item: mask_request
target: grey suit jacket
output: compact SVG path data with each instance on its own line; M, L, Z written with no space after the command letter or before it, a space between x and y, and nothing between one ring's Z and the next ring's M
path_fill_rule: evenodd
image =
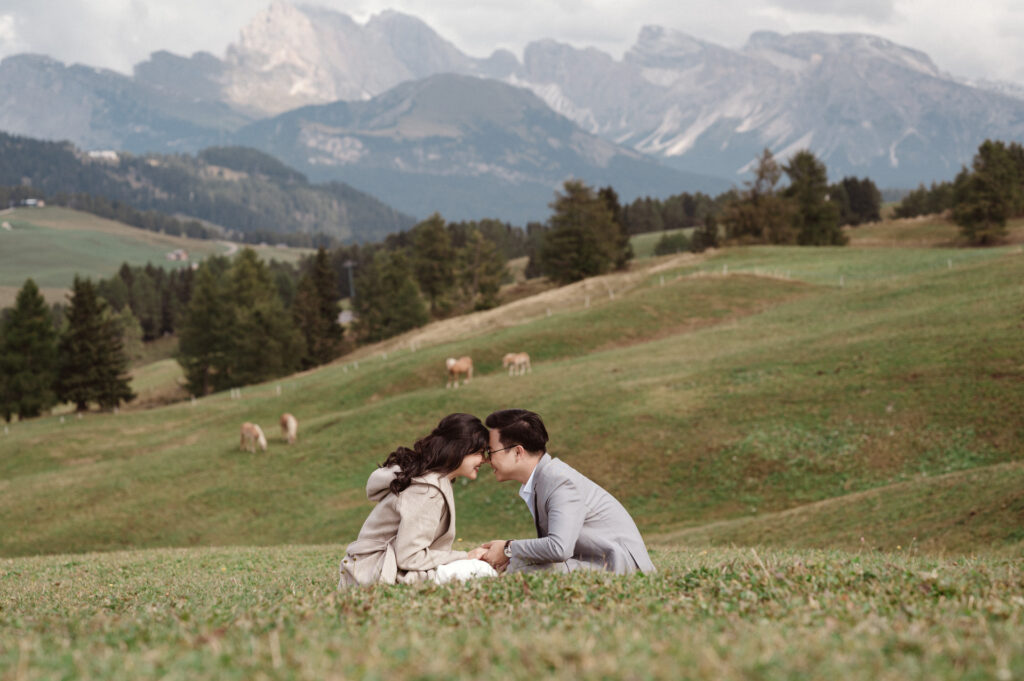
M651 572L655 570L637 526L623 506L607 491L562 461L545 453L534 471L534 514L538 535L538 539L514 540L511 549L514 567L546 564L555 569L567 571L580 568L601 569L621 574L637 571Z

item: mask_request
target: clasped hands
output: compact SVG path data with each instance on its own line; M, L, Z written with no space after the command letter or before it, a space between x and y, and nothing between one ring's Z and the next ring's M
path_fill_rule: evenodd
M509 558L505 556L504 549L506 544L506 540L494 540L484 543L480 546L473 549L468 552L468 558L483 560L492 566L497 572L502 573L508 566L509 562Z

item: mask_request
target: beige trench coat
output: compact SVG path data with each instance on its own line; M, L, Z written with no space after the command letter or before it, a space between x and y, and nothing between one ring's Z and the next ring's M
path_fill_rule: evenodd
M358 585L412 583L433 579L437 566L468 558L467 551L452 551L455 534L455 511L451 480L439 473L428 473L413 479L410 486L397 495L391 493L389 488L398 468L378 468L367 481L367 498L378 503L364 523L356 540L347 547L346 554L341 562L339 588Z

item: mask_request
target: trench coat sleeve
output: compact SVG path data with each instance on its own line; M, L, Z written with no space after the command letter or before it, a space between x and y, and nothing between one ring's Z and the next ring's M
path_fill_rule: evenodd
M570 479L565 478L559 481L542 502L546 511L547 519L547 534L539 539L514 540L511 550L514 557L533 564L563 562L574 556L586 515L586 509L580 492Z
M435 547L438 537L447 529L441 527L442 521L450 522L450 514L446 513L446 501L439 490L430 486L413 484L399 495L397 508L400 518L394 549L398 569L405 571L422 571L434 569L440 565L467 558L467 552L450 550L450 538L447 547Z

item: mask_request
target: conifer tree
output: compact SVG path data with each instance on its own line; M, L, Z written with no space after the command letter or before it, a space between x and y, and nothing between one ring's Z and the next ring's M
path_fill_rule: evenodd
M52 324L49 310L34 281L30 277L18 293L15 306L4 326L0 348L0 411L7 422L15 412L21 419L35 417L56 403L54 388L57 374L57 336Z
M197 270L191 298L185 310L180 324L178 360L184 371L189 392L198 396L206 395L213 390L222 390L236 385L231 374L231 359L234 353L234 339L235 335L233 307L228 294L227 271L229 264L226 258L214 257L206 260Z
M991 245L1007 234L1006 218L1016 215L1024 202L1024 167L1017 163L1015 157L1020 155L1020 145L1012 145L1009 150L1003 142L984 140L972 162L972 171L965 168L958 174L953 186L953 220L961 227L961 232L972 245Z
M444 220L439 214L435 213L431 217L415 226L411 232L411 244L410 255L413 271L420 289L429 301L431 314L443 314L448 311L449 303L445 298L455 284L454 269L455 254Z
M235 257L229 273L228 288L233 307L235 337L230 358L231 373L236 385L250 384L289 373L300 366L302 355L302 336L293 325L291 315L287 313L278 296L268 268L252 249L245 248Z
M357 295L354 304L357 317L356 332L363 341L372 342L393 336L424 324L428 321L428 314L408 261L401 252L377 251L372 261L362 266L356 282Z
M481 232L474 228L469 231L465 245L459 252L459 274L462 288L470 305L476 310L489 309L497 305L497 295L500 289L502 279L507 273L505 263L494 244L483 236Z
M604 273L612 269L621 257L620 248L619 229L605 200L595 195L593 190L578 180L568 180L563 185L564 193L556 193L555 201L551 205L553 213L549 221L550 228L545 234L540 253L541 265L544 273L559 284L566 284L588 277Z
M777 193L776 186L783 174L770 150L765 148L757 160L754 179L745 183L747 188L738 195L733 196L725 208L722 220L729 238L742 243L760 243L787 244L796 242L796 233L792 226L793 208L790 202Z
M303 364L306 368L326 363L338 356L342 349L342 329L338 323L338 296L336 282L337 278L324 249L320 248L312 261L310 269L300 280L292 310L293 317L303 337L305 348Z
M77 411L87 410L89 402L96 402L106 410L134 397L126 374L128 363L124 353L120 325L97 294L92 281L75 276L72 295L67 313L68 325L60 339L57 388L58 399L75 403Z
M614 268L618 270L625 269L634 254L631 246L629 233L624 224L623 211L617 194L611 185L598 190L598 195L605 203L612 216L612 220L617 229L614 248Z
M790 180L790 184L784 194L792 200L795 208L793 221L797 234L797 243L801 245L843 245L848 241L839 226L839 207L828 199L827 171L824 164L816 158L812 152L804 150L796 153L783 168Z

